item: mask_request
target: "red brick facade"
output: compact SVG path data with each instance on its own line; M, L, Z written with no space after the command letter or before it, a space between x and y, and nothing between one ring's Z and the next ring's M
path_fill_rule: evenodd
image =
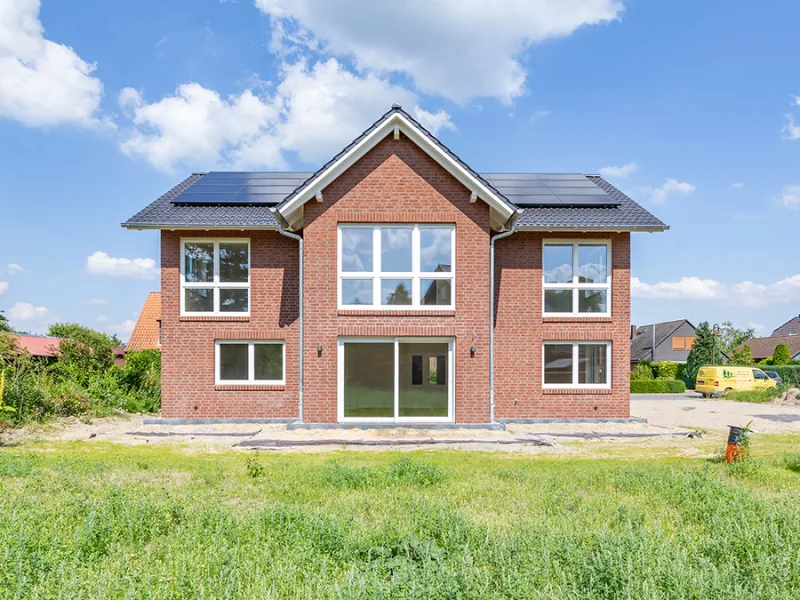
M340 336L434 336L454 338L455 420L459 423L489 422L490 208L482 202L470 203L470 192L411 141L402 136L398 141L387 137L324 190L321 204L312 200L304 205L305 333L304 421L311 423L337 422L337 345ZM181 237L212 237L210 232L162 232L162 283L163 417L204 418L297 418L298 410L297 242L274 232L213 232L214 237L251 238L251 317L179 317ZM628 371L629 355L629 234L611 234L613 256L612 319L564 319L542 318L542 235L521 232L497 242L496 391L496 418L567 417L629 417ZM455 225L455 309L421 313L409 311L338 310L337 302L337 228L340 223L439 223ZM613 343L612 389L591 393L542 391L542 344L543 340L605 340ZM214 340L231 339L283 339L286 343L286 385L269 388L240 386L214 387Z

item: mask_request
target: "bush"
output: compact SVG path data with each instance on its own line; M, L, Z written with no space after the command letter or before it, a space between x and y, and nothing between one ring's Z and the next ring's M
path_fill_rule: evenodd
M637 364L634 368L631 373L631 380L642 381L649 380L653 380L653 372L650 362L644 361Z
M656 378L663 379L678 379L681 365L679 363L667 361L657 362L652 363L655 373Z
M791 355L788 348L787 344L778 344L775 349L772 358L773 364L778 365L786 365L792 363Z
M683 381L677 380L659 379L661 380L632 380L630 383L630 389L631 393L683 393L687 390Z

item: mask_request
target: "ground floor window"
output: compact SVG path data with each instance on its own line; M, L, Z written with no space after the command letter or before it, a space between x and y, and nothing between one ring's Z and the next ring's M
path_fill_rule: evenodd
M215 376L217 384L284 384L285 356L285 344L281 341L217 341L215 351Z
M339 420L388 420L443 421L452 420L452 340L423 338L364 338L358 339L339 339Z
M546 342L543 348L543 383L545 387L610 387L611 344L606 342Z

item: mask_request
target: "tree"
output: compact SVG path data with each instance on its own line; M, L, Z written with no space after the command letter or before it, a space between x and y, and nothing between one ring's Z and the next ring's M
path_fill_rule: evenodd
M717 344L721 351L729 355L737 348L747 341L755 336L755 330L752 328L744 329L737 329L731 321L725 321L720 326L720 335L717 340Z
M70 323L59 323L49 327L48 335L60 338L59 351L60 357L53 365L53 371L55 375L73 380L82 385L86 385L91 377L103 373L112 366L114 359L113 349L115 344L111 337L106 334L81 325Z
M6 311L0 310L0 332L13 333L13 330L10 325L7 318L4 313Z
M752 350L748 345L744 345L734 349L730 355L730 359L729 364L735 365L748 366L753 364Z
M693 389L695 384L698 371L703 366L715 364L720 366L722 362L720 349L720 345L715 337L710 325L706 320L697 326L695 343L689 353L683 374L683 378L688 388Z
M778 344L775 349L772 359L774 365L784 365L791 364L792 360L787 344Z
M412 304L411 295L405 284L401 283L391 292L387 300L387 305L408 305Z

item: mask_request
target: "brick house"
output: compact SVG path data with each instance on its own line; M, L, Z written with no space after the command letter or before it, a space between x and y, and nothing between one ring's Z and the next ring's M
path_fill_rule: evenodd
M667 230L667 226L599 176L538 174L477 174L397 105L315 173L195 173L123 224L124 228L161 230L162 416L166 418L249 419L320 423L481 423L547 418L629 418L630 232Z

